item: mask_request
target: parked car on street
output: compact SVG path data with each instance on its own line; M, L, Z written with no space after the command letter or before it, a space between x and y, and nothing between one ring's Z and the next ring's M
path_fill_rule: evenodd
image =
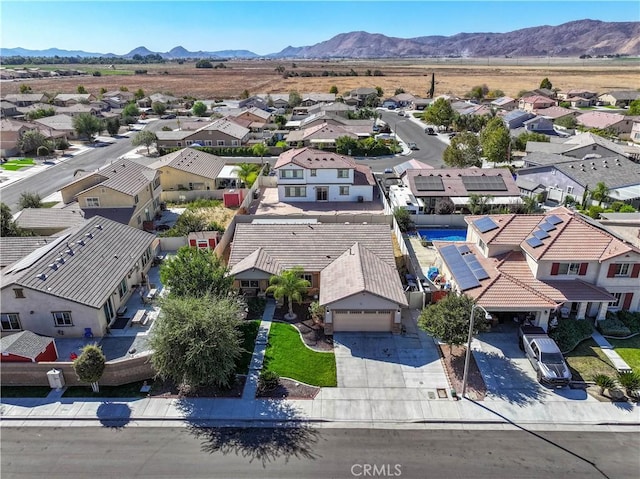
M416 143L412 142L409 142L408 145L409 149L413 150L417 150L419 149Z
M160 117L160 119L175 119L176 117L176 115L174 114L165 114Z
M430 135L435 135L437 134L434 128L430 127L426 127L428 128L425 128L424 132Z

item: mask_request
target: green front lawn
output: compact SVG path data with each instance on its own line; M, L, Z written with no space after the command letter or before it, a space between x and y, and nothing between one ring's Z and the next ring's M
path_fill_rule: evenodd
M640 335L639 335L632 338L624 340L607 339L622 358L636 372L640 373Z
M571 370L574 380L591 381L594 376L598 374L603 374L614 377L616 376L616 369L611 365L601 349L593 339L589 339L582 342L574 349L569 353L564 356Z
M240 324L240 329L243 335L243 339L242 346L245 351L242 355L236 366L236 373L245 375L248 374L249 367L254 349L255 343L259 328L260 322L261 321L256 320L252 321L246 321Z
M312 351L304 345L296 328L288 324L274 322L271 327L269 337L269 343L266 350L264 364L265 369L276 373L281 376L297 380L310 385L324 387L333 387L337 386L336 366L334 353Z
M50 393L52 389L46 386L3 386L0 390L0 397L5 398L44 398Z

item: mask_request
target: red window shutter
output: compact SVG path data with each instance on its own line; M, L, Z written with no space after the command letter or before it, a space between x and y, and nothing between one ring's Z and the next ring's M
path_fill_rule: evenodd
M209 246L212 250L213 249L216 247L216 239L214 238L210 238L208 241Z
M633 266L631 276L633 278L638 278L640 275L640 263L635 263Z
M588 263L581 263L579 270L579 275L582 276L586 275L588 267Z
M633 293L626 293L624 299L624 301L622 307L623 310L628 310L630 309L633 296Z
M551 275L558 275L559 267L559 263L552 263L551 271Z
M608 270L607 277L610 278L615 276L616 264L610 264Z
M194 239L190 239L189 242L190 246L195 247L197 246L196 240Z

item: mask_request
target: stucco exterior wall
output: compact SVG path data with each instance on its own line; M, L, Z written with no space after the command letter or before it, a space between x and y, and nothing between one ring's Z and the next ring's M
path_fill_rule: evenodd
M184 171L168 167L163 167L159 169L161 173L160 178L163 191L185 189L189 189L189 183L193 183L193 190L212 190L216 189L216 180Z
M389 310L396 311L400 309L399 304L369 293L363 292L325 305L326 309L330 311L337 310Z

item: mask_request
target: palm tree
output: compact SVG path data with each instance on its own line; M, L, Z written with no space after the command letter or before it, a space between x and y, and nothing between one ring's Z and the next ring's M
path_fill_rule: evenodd
M254 155L260 156L261 161L261 165L264 165L263 156L270 152L267 146L262 143L257 143L252 147L252 151Z
M258 169L256 164L248 163L242 163L237 166L237 176L240 181L245 184L245 186L250 188L255 180L257 176L257 171Z
M288 320L292 320L296 318L293 308L293 300L301 304L302 300L302 296L307 290L311 286L310 282L302 278L303 268L299 266L295 266L288 270L284 270L281 274L272 276L269 281L270 285L265 292L269 293L273 293L275 298L279 300L285 297L288 299L288 313L284 318Z
M609 189L604 182L597 182L596 186L592 192L592 197L598 201L598 206L601 206L603 201L607 198L609 193Z

